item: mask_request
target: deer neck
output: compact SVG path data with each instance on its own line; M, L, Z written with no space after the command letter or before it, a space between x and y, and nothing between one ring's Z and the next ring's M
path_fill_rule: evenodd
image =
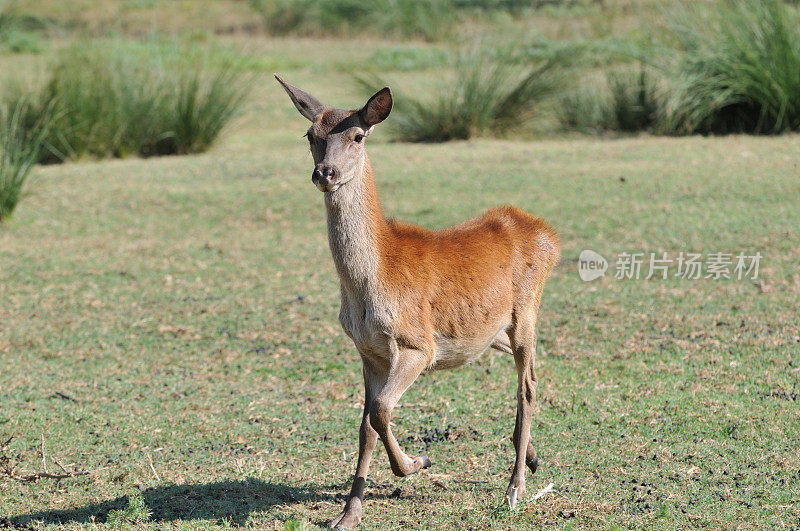
M378 287L380 260L379 247L388 224L382 214L370 162L365 154L361 176L353 179L334 192L325 194L329 243L336 268L344 290L365 298Z

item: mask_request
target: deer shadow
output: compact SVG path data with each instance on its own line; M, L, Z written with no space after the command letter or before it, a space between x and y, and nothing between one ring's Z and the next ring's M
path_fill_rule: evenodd
M163 523L179 520L187 521L196 520L227 521L238 527L246 525L250 513L266 511L273 507L320 502L342 503L345 499L344 493L349 485L349 481L342 484L291 486L251 478L240 481L223 481L201 484L168 485L148 488L141 491L141 495L151 514L150 522ZM13 527L27 528L31 523L56 524L106 523L109 511L127 508L130 499L127 495L70 509L33 512L0 519L0 524L7 522ZM390 484L377 484L368 480L371 490L367 496L372 499L387 499L400 497L399 490ZM317 525L324 526L328 521L319 521Z
M342 485L318 486L289 486L256 479L247 479L240 481L224 481L200 484L171 485L147 488L141 491L142 498L151 513L151 521L157 523L178 520L226 520L237 526L245 525L250 513L268 510L274 506L321 501L333 501L338 497L328 493L332 490L341 489ZM110 511L127 508L129 496L123 496L71 509L42 511L13 516L9 519L14 525L23 527L30 523L59 524L105 522Z

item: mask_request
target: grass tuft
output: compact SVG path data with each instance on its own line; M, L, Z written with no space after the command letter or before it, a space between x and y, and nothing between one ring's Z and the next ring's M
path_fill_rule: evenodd
M40 148L49 128L49 114L42 115L32 122L32 127L26 127L24 123L30 112L30 108L26 102L21 100L12 105L0 105L0 221L7 219L13 212L23 196L23 188L32 168L40 154Z
M553 93L558 84L559 76L557 67L558 61L555 57L521 58L508 49L488 47L463 53L457 58L454 80L445 79L437 95L420 98L400 92L397 101L394 124L398 139L415 142L439 142L463 139L484 135L501 135L521 127L530 120L538 104ZM374 82L361 80L361 84L366 88L374 87Z
M129 496L127 506L123 509L112 510L108 513L107 522L112 528L129 528L142 525L150 521L151 511L147 506L141 493Z
M197 71L185 73L177 87L177 96L169 110L172 115L173 126L172 135L163 136L157 147L163 152L183 154L203 152L209 148L225 126L238 110L247 92L247 88L239 82L239 74L233 69L224 67L206 76Z
M206 58L179 48L172 48L155 43L134 44L123 40L99 43L83 43L69 47L61 52L51 67L49 77L35 98L41 108L53 107L57 116L46 139L49 149L40 155L40 162L54 162L86 156L105 157L145 156L195 153L207 150L239 108L250 87L245 74L230 61L209 63Z
M613 71L607 75L611 97L610 108L611 126L619 131L630 132L649 130L657 123L661 110L661 106L653 79L642 65L638 71L628 69Z
M678 54L675 77L677 81L672 88L663 129L669 134L713 133L717 134L736 133L771 134L800 129L800 13L797 7L778 0L727 0L709 6L705 4L677 11L672 20L672 33Z
M593 82L583 82L573 89L566 91L559 96L556 108L556 114L559 122L564 130L576 131L592 134L598 134L614 129L613 115L610 111L611 104L609 91L606 86L597 86L600 84Z

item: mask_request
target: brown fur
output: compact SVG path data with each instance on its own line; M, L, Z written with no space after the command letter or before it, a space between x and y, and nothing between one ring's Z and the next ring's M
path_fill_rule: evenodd
M435 364L432 334L436 332L450 338L466 338L478 340L489 332L494 336L496 322L506 316L509 322L515 306L528 304L531 299L539 299L545 281L558 258L560 242L553 230L542 220L511 206L493 208L480 216L448 229L433 231L414 225L391 221L381 227L379 243L381 278L390 297L400 299L408 317L396 330L397 339L410 347L418 348L429 354L429 367L440 369L451 368L461 363Z

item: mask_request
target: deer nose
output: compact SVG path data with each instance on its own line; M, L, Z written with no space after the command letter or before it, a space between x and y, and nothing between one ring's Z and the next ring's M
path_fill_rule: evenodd
M312 181L316 184L320 184L325 185L330 184L334 180L336 175L336 171L334 167L324 166L320 167L316 167L312 176Z

